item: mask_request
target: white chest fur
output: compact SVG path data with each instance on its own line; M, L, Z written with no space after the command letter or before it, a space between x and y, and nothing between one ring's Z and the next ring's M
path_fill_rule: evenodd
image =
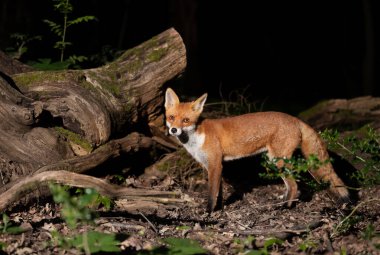
M203 167L208 168L208 164L207 155L203 150L202 147L205 141L205 134L202 134L195 132L189 134L189 139L187 143L183 144L183 145L188 152L195 158L195 160L202 164Z

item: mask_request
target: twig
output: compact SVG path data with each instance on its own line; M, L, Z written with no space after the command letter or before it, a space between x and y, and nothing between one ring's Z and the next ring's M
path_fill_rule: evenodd
M288 200L272 204L268 204L264 205L255 206L252 208L259 208L271 206L275 206L282 205L289 202L295 202L300 200L298 199L290 199L292 200Z
M288 234L299 235L309 231L320 226L321 222L320 220L316 220L318 221L314 221L309 224L305 226L300 226L299 228L295 229L273 229L253 230L254 229L243 231L237 231L233 229L219 229L217 230L213 229L191 230L194 232L219 232L217 233L231 232L238 235L275 235L283 237L281 238L286 238L290 235Z
M348 149L345 145L339 142L336 143L343 149L353 156L359 160L364 163L366 163L366 160L363 158L357 155L352 151ZM373 165L371 166L377 171L379 171L380 169Z
M139 231L144 230L147 228L144 226L139 225L135 224L130 224L118 222L108 222L106 223L100 224L101 226L106 227L117 227L123 229Z
M366 201L364 201L355 206L353 210L340 222L339 223L334 229L333 233L331 234L331 238L335 237L337 235L338 231L338 230L343 224L344 223L356 212L359 208L360 207L370 202L376 201L380 201L380 199L376 198L372 199L370 199Z
M250 226L245 225L238 221L236 221L236 225L237 224L245 229L253 229L249 227ZM229 219L230 218L231 219L232 218L228 212L225 212Z
M157 234L158 232L158 231L156 227L155 227L151 221L149 221L149 220L144 214L139 211L138 212L148 223Z

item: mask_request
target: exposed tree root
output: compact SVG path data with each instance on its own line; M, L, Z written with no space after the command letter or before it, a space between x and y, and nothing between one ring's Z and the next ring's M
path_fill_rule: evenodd
M133 188L123 187L108 183L104 180L91 176L61 170L59 171L51 171L38 173L26 178L21 179L16 183L0 197L0 211L4 211L11 204L21 199L24 195L29 193L50 182L63 184L76 187L87 188L93 188L101 194L109 197L118 199L123 198L137 200L140 198L144 201L149 201L169 203L182 203L186 200L180 199L181 193L169 191L161 191Z

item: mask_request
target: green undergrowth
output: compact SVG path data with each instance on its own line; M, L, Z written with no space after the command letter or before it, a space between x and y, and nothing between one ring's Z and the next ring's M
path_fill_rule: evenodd
M76 193L72 194L69 187L55 184L50 184L49 187L55 202L61 205L60 215L74 234L69 236L63 235L57 230L52 230L52 236L51 245L60 247L63 251L67 249L74 248L82 251L86 254L91 254L99 252L120 252L120 243L116 238L115 234L104 233L96 231L85 231L80 233L79 228L85 224L94 224L94 221L97 216L94 210L100 207L110 211L113 202L108 198L100 195L93 189L76 189Z
M380 134L376 132L369 124L360 129L349 133L343 136L338 130L328 129L324 130L321 134L322 138L326 141L329 149L338 152L341 158L349 162L358 169L350 177L362 187L367 187L380 184Z
M105 233L93 230L85 231L79 231L81 226L88 225L95 225L94 221L97 217L96 209L101 208L107 211L112 208L113 202L108 198L100 195L93 189L75 189L74 195L72 192L73 188L61 185L51 184L49 186L55 202L61 205L60 215L74 234L69 236L65 236L58 231L53 231L51 245L58 247L63 251L74 248L87 254L106 253L117 253L121 252L120 243L115 233ZM158 240L162 244L149 250L143 250L133 254L144 255L170 255L179 254L184 255L209 254L197 241L189 239L170 237Z

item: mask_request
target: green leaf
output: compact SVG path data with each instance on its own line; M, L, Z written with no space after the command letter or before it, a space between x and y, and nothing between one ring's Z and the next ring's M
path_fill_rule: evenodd
M70 42L65 42L59 41L55 43L54 48L60 49L64 49L68 46L73 44Z
M68 68L70 64L70 63L66 61L60 62L51 62L51 59L43 58L45 59L38 59L38 62L29 63L31 66L39 70L63 70ZM58 201L55 202L59 203Z
M20 228L22 227L16 226L12 226L8 227L6 232L9 234L19 234L24 232L24 229Z
M119 241L116 240L115 235L116 234L111 234L96 232L90 232L88 236L89 243L93 244L89 247L94 246L94 250L102 251L107 252L116 252L120 251L119 245ZM92 252L91 248L90 249Z
M1 241L0 242L0 250L4 251L7 245L7 244Z
M274 245L275 244L282 244L283 242L282 240L275 238L269 238L271 239L267 239L264 243L264 248L266 249Z
M61 26L61 25L49 20L46 19L42 21L49 25L51 31L55 34L60 37L63 35L63 30Z
M0 230L1 228L3 233L12 234L18 234L24 232L24 230L18 226L12 226L12 222L11 224L9 216L4 213L2 216L3 225L0 225Z
M74 237L72 244L75 247L79 248L83 250L84 249L84 245L86 245L91 253L104 252L119 252L120 250L119 244L121 244L116 239L114 234L109 234L95 231L91 231L89 232L80 234ZM84 243L86 239L87 239L87 243Z
M191 229L191 227L189 226L182 225L184 226L178 226L174 229L179 230L187 230Z
M54 8L60 12L60 13L65 14L71 13L73 11L73 7L71 3L69 1L63 0L53 0L58 3L54 5Z
M112 198L111 200L110 198L106 196L98 195L96 202L101 205L103 205L106 211L108 211L112 208L113 204Z
M4 231L5 231L8 225L9 221L9 216L8 215L4 213L2 216L2 220L4 225Z
M168 245L169 245L169 253L167 254L178 254L185 255L202 254L206 254L207 252L208 251L203 248L202 248L198 242L194 240L170 237L162 240L162 241Z
M244 254L246 255L260 255L267 254L261 250L252 250L247 253Z
M370 241L376 234L375 227L371 224L369 224L364 231L363 233L362 231L362 237L365 241L366 240Z
M68 27L72 25L78 24L91 21L94 20L96 20L96 17L94 16L81 16L83 17L79 17L73 20L68 21L67 24Z

